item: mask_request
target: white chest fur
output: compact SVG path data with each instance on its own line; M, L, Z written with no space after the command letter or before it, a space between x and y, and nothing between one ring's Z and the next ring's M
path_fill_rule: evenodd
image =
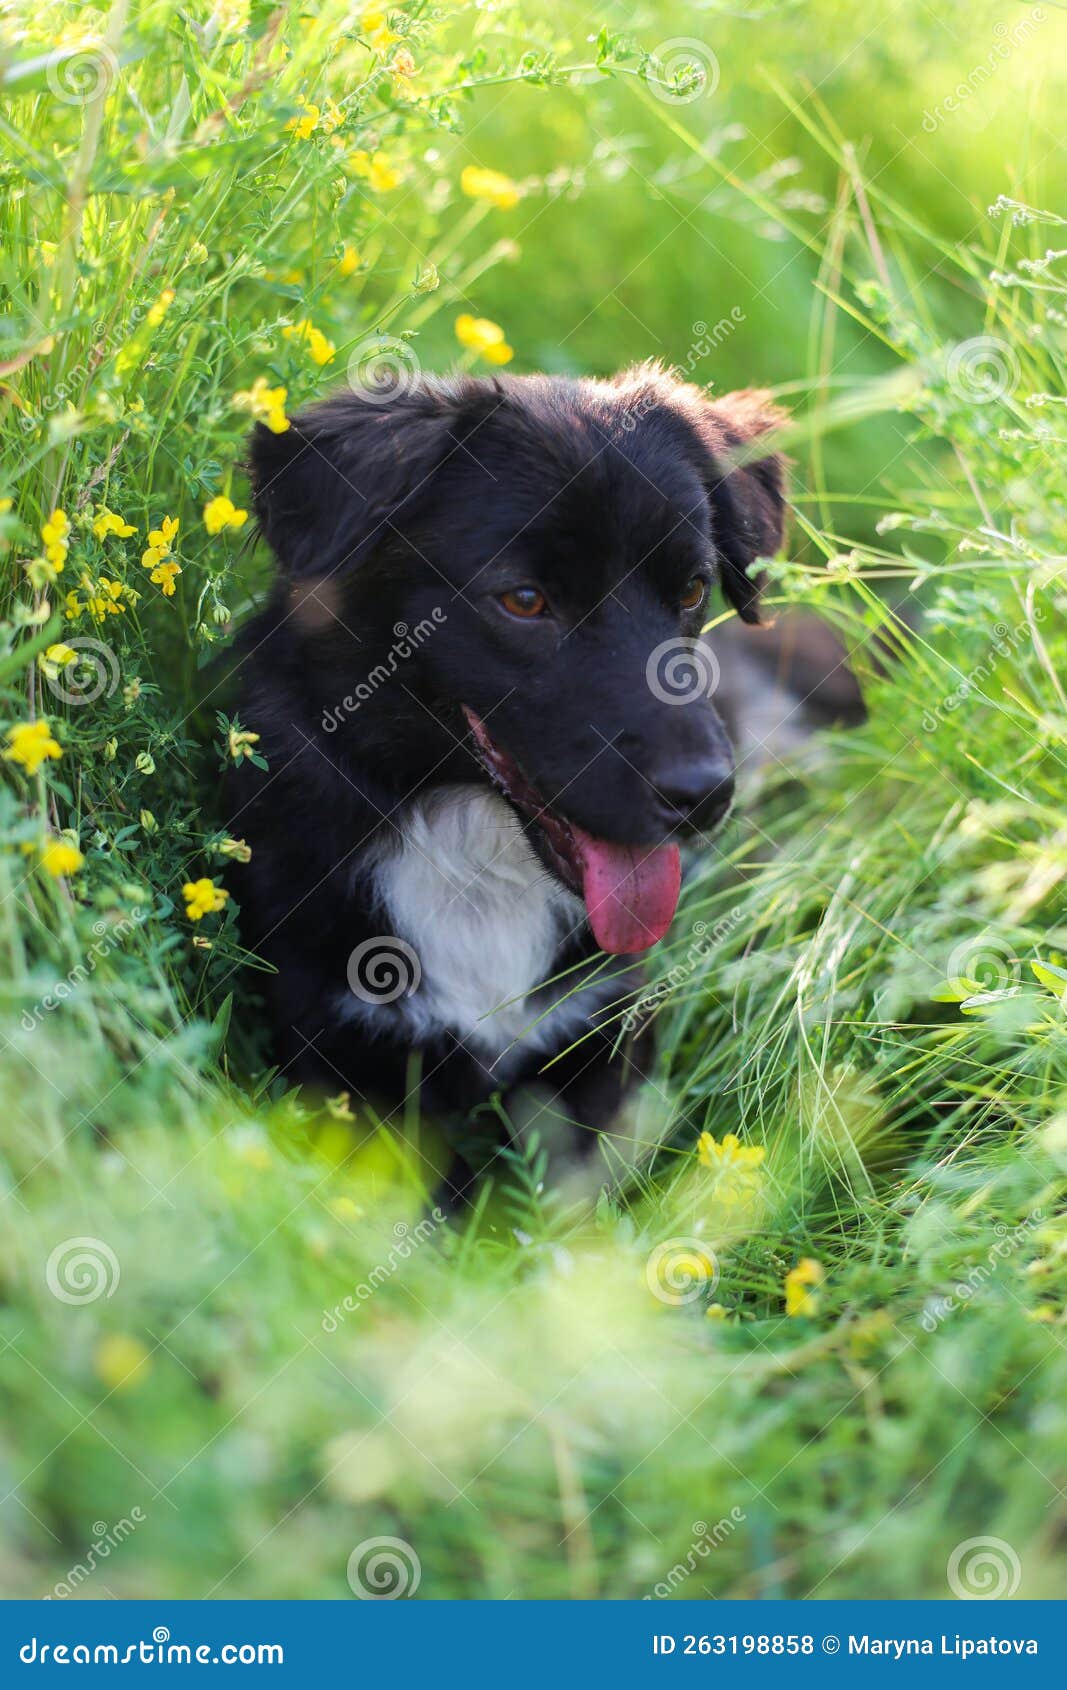
M551 1007L526 1000L550 976L562 941L585 920L584 904L541 865L511 807L491 791L472 785L437 795L405 813L400 837L380 854L373 874L384 927L413 946L422 969L419 989L391 1006L417 1039L447 1028L502 1079L524 1052L560 1047L579 1035L600 994L586 989Z

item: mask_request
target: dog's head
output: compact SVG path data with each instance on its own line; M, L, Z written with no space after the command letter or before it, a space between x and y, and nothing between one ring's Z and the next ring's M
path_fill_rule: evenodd
M715 826L729 807L734 779L729 743L713 702L709 663L695 641L710 616L715 583L745 621L758 620L753 564L779 549L783 522L783 461L752 446L779 418L763 394L739 393L714 401L657 369L641 368L607 383L535 377L425 379L394 397L344 392L296 417L283 434L257 427L250 454L258 521L286 574L317 697L335 712L350 746L404 747L397 764L422 784L434 766L454 768L456 744L517 808L547 866L586 896L594 933L604 948L622 953L645 949L667 930L678 895L678 835Z

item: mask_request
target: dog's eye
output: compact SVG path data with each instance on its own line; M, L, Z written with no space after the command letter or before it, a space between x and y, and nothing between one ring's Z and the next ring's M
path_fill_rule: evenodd
M707 583L703 576L693 576L686 585L679 599L679 606L682 610L691 611L700 607L704 600L707 589Z
M541 615L547 610L547 603L544 594L537 588L530 586L520 586L501 595L499 603L512 615L524 619L531 619Z

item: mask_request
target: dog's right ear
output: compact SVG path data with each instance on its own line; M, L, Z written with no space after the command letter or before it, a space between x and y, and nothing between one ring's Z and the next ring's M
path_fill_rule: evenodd
M264 536L289 577L296 579L322 576L367 559L380 544L397 537L443 459L455 443L459 421L456 396L422 383L385 401L371 393L346 391L291 417L289 427L278 434L259 422L251 437L248 460L255 512Z

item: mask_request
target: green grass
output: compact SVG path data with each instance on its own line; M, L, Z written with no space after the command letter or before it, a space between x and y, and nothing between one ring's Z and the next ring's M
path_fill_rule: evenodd
M831 5L811 63L811 6L763 20L699 13L724 72L715 119L749 125L749 142L723 141L703 104L663 101L641 52L545 10L390 9L395 42L338 27L349 10L252 7L248 28L203 29L211 9L160 3L103 17L105 81L95 97L68 101L54 39L84 8L49 7L4 52L3 340L2 729L46 718L62 752L33 773L7 759L0 799L0 1382L0 1586L6 1595L349 1596L349 1554L379 1536L404 1540L426 1596L944 1596L954 1549L981 1536L1022 1596L1063 1589L1067 1428L1067 1096L1064 781L1067 765L1064 448L1063 208L1046 199L1061 18L1007 59L980 99L987 127L921 133L921 116L988 51L989 18L952 6L917 70L926 7L902 8L894 37L856 37ZM586 1199L554 1180L537 1141L493 1161L469 1216L436 1224L426 1205L445 1151L431 1121L311 1107L266 1071L256 966L240 945L239 899L190 924L180 888L227 867L217 780L233 753L228 650L266 582L267 561L236 529L208 535L201 510L217 494L247 498L239 466L248 417L231 400L262 375L295 406L341 380L350 356L383 326L428 369L452 362L459 311L499 320L522 368L609 368L649 352L684 361L694 319L715 321L737 300L749 319L694 379L777 382L797 409L793 561L774 568L769 598L819 608L860 648L871 721L763 774L692 884L656 966L660 1059L631 1143L603 1145L604 1190ZM100 639L115 656L93 703L63 705L40 658L51 644ZM103 620L63 613L84 572L140 594ZM463 195L458 176L471 162L511 173L525 193L511 210ZM178 516L173 598L140 565L147 534ZM647 50L694 27L651 7L628 27ZM740 1171L696 1154L703 1132L765 1153ZM52 576L39 530L57 507L72 525L62 574ZM337 349L321 368L284 328L309 317ZM788 153L822 210L762 174ZM341 120L304 138L286 124L330 97ZM48 840L77 844L83 864L57 879L41 857ZM802 1260L822 1269L787 1314L787 1280ZM102 503L136 528L134 537L94 535ZM916 633L885 608L915 596L926 610ZM360 150L401 179L374 189ZM408 50L414 75L380 74Z

